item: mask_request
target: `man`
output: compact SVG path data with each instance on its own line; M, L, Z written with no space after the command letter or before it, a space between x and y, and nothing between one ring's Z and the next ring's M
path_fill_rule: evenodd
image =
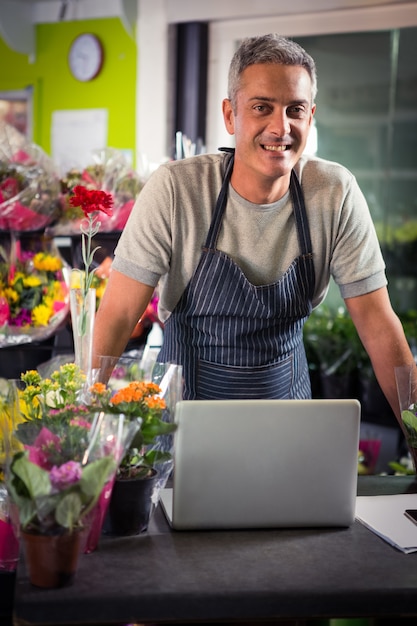
M110 279L96 319L95 346L96 354L121 355L138 318L142 315L155 287L159 283L160 317L165 324L164 343L158 359L180 363L184 368L184 398L304 398L310 396L309 374L302 341L302 327L311 312L324 298L333 275L372 363L379 382L394 411L399 415L394 366L414 362L399 320L390 306L384 264L367 205L352 174L341 165L303 155L315 111L316 71L313 59L297 44L275 34L245 39L233 57L229 73L229 93L222 106L226 129L235 139L235 150L196 157L162 165L145 185L117 246Z

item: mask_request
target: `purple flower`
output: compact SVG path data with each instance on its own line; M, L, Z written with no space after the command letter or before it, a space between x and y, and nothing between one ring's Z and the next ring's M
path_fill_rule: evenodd
M52 486L59 491L67 488L81 479L82 471L80 463L73 461L69 461L60 466L53 466L49 475Z
M31 312L27 309L21 309L19 313L15 317L11 319L11 325L13 325L19 327L26 326L31 324Z

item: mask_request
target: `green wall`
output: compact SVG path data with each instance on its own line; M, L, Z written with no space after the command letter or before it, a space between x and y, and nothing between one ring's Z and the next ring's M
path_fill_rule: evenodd
M60 110L99 108L107 108L109 117L108 138L108 146L119 149L131 151L134 159L135 154L136 80L136 64L137 46L135 40L126 32L119 18L90 20L36 25L36 55L32 64L29 57L11 50L0 37L0 91L22 89L33 85L33 142L39 145L49 154L51 153L51 124L53 111ZM103 68L99 76L87 83L80 82L73 78L69 71L67 59L69 49L74 37L83 32L93 32L102 40L105 56Z

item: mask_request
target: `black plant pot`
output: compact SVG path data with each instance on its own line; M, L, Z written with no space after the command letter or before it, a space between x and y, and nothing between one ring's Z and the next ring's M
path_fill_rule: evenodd
M147 530L152 508L152 501L151 499L154 487L158 474L156 470L152 470L153 474L145 478L122 479L120 478L115 480L108 510L103 527L103 533L118 536L137 535Z

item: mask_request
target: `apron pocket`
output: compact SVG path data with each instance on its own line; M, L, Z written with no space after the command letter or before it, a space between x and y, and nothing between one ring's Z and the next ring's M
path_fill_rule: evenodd
M242 367L218 364L206 361L199 361L197 373L197 399L286 399L290 397L291 386L293 381L293 360L291 356L284 360L269 365L254 367Z

